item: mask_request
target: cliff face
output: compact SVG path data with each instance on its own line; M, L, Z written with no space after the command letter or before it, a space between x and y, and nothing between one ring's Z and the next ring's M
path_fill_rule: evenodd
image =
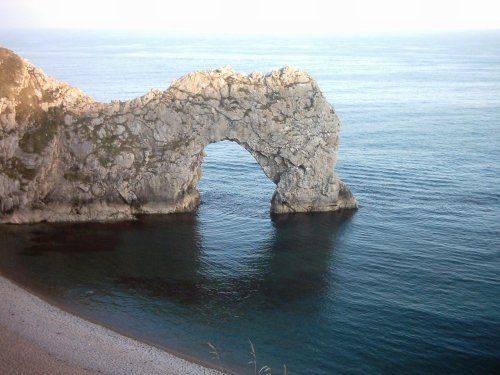
M246 76L228 68L190 73L176 81L166 91L152 91L141 97L123 102L100 103L64 83L54 80L10 50L0 48L0 222L22 223L42 221L69 221L126 219L138 214L194 211L200 198L195 188L200 177L205 145L222 140L233 140L249 151L276 186L271 205L271 213L326 211L357 207L356 201L348 189L334 174L339 131L339 121L332 106L326 102L315 81L305 73L289 68L277 70L266 76L256 72Z

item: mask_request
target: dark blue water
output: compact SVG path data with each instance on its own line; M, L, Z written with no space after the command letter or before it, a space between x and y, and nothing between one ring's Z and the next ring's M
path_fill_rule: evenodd
M176 38L146 34L48 33L3 33L0 43L17 51L50 74L79 87L99 100L126 99L145 93L151 88L167 88L171 80L191 70L230 65L240 71L266 71L288 64L307 70L315 77L327 98L335 105L343 124L337 171L358 199L361 208L355 213L340 215L324 214L271 218L268 212L274 187L250 155L238 145L224 142L208 146L199 188L203 202L196 214L140 218L134 222L107 224L48 224L0 227L0 272L72 311L121 331L241 373L251 373L248 338L254 342L259 364L269 364L277 375L286 363L289 374L491 374L500 372L500 32L411 35L349 36L302 39L250 38ZM207 341L216 346L222 361L212 360Z

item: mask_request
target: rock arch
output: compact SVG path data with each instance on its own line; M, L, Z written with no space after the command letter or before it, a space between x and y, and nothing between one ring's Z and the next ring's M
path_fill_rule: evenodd
M193 72L173 82L166 91L154 90L143 96L129 101L97 102L80 91L47 76L33 65L6 49L0 50L0 221L7 222L64 221L126 219L138 214L184 212L195 210L199 200L196 185L200 177L204 149L208 144L224 140L235 141L249 151L276 186L271 205L271 213L326 211L357 207L356 201L348 189L334 174L339 132L339 121L333 108L325 99L314 80L306 73L290 68L277 69L268 75L253 73L249 75L237 73L230 68Z

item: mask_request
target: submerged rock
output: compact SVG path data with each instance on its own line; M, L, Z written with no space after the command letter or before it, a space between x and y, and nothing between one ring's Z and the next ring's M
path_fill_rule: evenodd
M0 48L0 222L11 223L128 219L140 214L184 212L194 210L200 201L196 186L200 178L204 149L208 144L223 140L236 141L255 158L265 173L277 186L271 204L271 213L326 211L357 207L356 199L334 173L339 133L339 120L333 108L325 99L314 80L306 73L287 67L265 75L259 73L241 74L228 67L211 71L192 72L177 80L165 91L154 90L141 97L129 101L97 102L77 89L49 77L30 63L8 49Z

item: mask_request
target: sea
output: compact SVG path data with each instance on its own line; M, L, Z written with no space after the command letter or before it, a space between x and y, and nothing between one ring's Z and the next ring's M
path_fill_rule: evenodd
M0 44L20 54L52 76L76 86L99 101L128 100L154 89L167 89L173 80L191 71L231 66L240 72L267 72L288 65L310 72L341 119L340 146L335 170L359 201L359 210L332 214L269 215L270 201L275 187L248 152L235 143L225 141L207 146L200 185L201 204L196 213L142 217L130 222L0 226L0 273L50 302L91 321L203 363L238 374L253 374L268 365L274 374L500 374L500 31L302 36L175 35L110 31L1 30Z

